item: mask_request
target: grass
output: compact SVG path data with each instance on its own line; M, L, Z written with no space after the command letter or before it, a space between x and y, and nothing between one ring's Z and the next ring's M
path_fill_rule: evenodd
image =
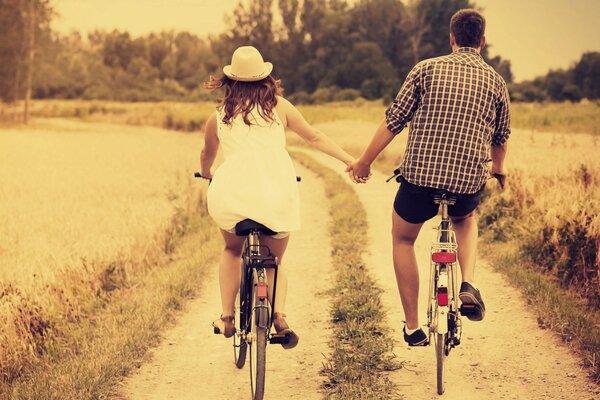
M56 274L68 269L80 269L84 259L89 267L94 260L115 259L122 253L149 251L154 244L154 235L167 227L180 199L185 198L187 187L186 178L196 165L201 146L201 137L177 134L159 129L84 123L64 120L39 120L30 126L0 131L0 252L2 259L0 266L0 281L14 282L20 287L37 287L53 281Z
M560 103L511 103L511 114L512 124L515 128L532 130L537 132L572 133L586 133L594 135L600 135L600 102L583 101L579 103L564 102Z
M100 121L139 126L151 126L189 132L201 130L206 120L215 108L215 104L210 102L141 102L131 103L85 100L33 100L31 107L32 117L55 118L77 118L87 121L96 122ZM579 103L511 103L512 128L529 130L535 132L570 133L583 133L600 135L600 102L583 101ZM352 101L337 102L315 105L298 105L299 109L310 123L316 123L349 120L378 123L383 119L386 106L381 100L369 101L362 98ZM14 113L14 107L0 103L0 121L11 119Z
M218 240L207 237L206 232L212 228L203 203L202 184L191 184L191 173L197 164L201 138L154 129L58 120L36 120L29 127L13 126L0 131L0 237L0 255L0 399L56 399L115 398L121 378L138 365L147 348L157 342L161 331L190 297L198 292L205 268L218 256Z
M162 329L173 322L176 315L181 312L187 300L197 295L207 267L217 260L220 242L216 236L207 234L205 228L210 225L208 216L195 212L190 215L188 231L185 235L174 237L178 249L156 261L154 267L142 274L130 276L124 286L110 290L109 301L80 288L79 307L86 311L84 315L74 320L49 318L50 325L57 327L48 330L47 348L44 355L40 357L10 385L0 385L0 398L48 400L53 399L98 399L119 397L120 389L119 382L141 363L148 348L158 343Z
M596 308L586 307L580 296L572 290L565 289L556 278L548 274L541 274L536 266L527 261L528 256L521 253L520 248L513 243L486 242L481 246L481 250L487 255L488 260L495 269L503 273L513 285L521 289L528 300L528 304L538 316L538 325L543 329L551 329L578 354L583 361L583 365L590 371L590 379L600 384L600 311Z
M332 302L331 316L334 326L334 334L330 344L333 352L323 370L329 381L325 385L326 397L333 399L381 399L400 398L397 389L384 372L401 368L392 352L393 340L383 322L385 318L381 303L381 290L369 275L362 259L366 246L363 227L367 224L365 211L352 188L333 172L322 166L305 154L293 154L294 158L314 172L324 180L327 196L330 201L332 220L329 230L332 241L332 263L335 273L335 287L331 290Z
M87 100L36 100L31 103L31 116L35 118L74 118L89 122L105 122L138 126L149 126L188 132L201 130L205 122L213 111L215 107L213 103L205 102L139 102L133 103ZM12 115L12 107L0 104L0 120Z

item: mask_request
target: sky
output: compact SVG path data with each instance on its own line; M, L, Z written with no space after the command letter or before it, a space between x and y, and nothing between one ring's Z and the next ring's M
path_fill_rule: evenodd
M600 0L473 0L482 9L487 22L486 38L490 46L490 56L499 55L511 61L515 81L527 80L545 74L551 69L567 68L576 63L585 51L600 51ZM220 33L225 29L224 15L231 12L240 0L54 0L53 4L59 15L53 23L53 28L64 34L74 30L86 33L94 29L114 29L127 30L134 36L165 30L188 31L201 36Z

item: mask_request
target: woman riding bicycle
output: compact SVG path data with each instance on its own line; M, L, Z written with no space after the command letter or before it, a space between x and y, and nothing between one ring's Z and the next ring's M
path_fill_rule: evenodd
M230 337L235 333L234 320L234 304L240 281L241 256L245 238L235 235L235 225L242 220L251 219L278 233L273 236L265 236L261 240L277 258L279 262L273 324L277 333L287 333L290 340L285 348L295 347L299 338L289 327L285 320L285 303L287 287L287 278L281 264L289 239L289 232L300 229L299 195L293 163L285 147L285 129L289 128L315 148L339 160L348 166L354 161L353 157L343 150L329 138L308 124L302 115L289 101L282 97L283 90L279 81L270 76L274 65L264 61L259 51L252 46L243 46L234 51L231 64L223 68L224 76L218 79L211 78L204 86L208 89L224 88L224 96L205 125L205 145L201 155L201 176L213 180L207 192L208 212L219 227L225 242L224 250L220 260L219 279L223 314L212 324L226 337ZM212 173L211 168L215 160L219 145L223 148L224 162ZM268 278L271 283L274 275L270 270Z

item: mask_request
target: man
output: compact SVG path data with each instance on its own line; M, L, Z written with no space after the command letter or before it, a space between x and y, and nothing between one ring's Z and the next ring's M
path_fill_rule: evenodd
M414 248L414 244L423 223L436 215L439 209L430 196L432 189L443 189L458 195L458 200L449 210L458 245L458 257L462 273L460 298L463 303L474 305L478 312L468 318L481 321L485 314L485 305L474 281L474 274L478 232L475 211L489 174L504 175L503 164L506 152L506 141L510 133L509 97L505 81L481 58L480 51L485 45L485 20L479 12L471 9L463 9L454 14L450 22L450 44L453 51L448 55L419 62L411 71L395 99L386 112L386 117L376 131L369 145L360 158L347 169L355 182L365 182L370 175L370 165L379 154L411 120L407 149L400 169L402 183L396 196L392 216L393 258L397 282L405 315L404 338L411 346L427 345L427 336L418 323L418 299L419 277ZM488 170L487 162L490 154L493 163Z

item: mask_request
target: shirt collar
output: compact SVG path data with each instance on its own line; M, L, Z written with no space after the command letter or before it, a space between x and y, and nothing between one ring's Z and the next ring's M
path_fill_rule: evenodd
M481 56L480 52L474 48L470 47L461 47L454 51L456 53L469 53Z

